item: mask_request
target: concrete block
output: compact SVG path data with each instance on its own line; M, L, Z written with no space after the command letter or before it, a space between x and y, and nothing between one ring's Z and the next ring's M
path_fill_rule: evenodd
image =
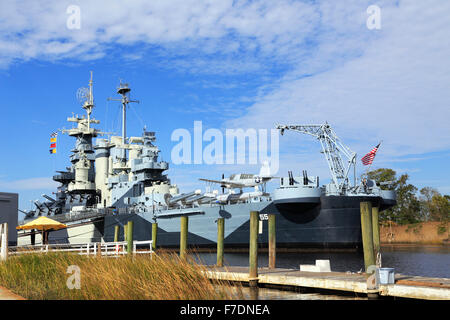
M320 268L318 266L314 265L300 265L300 271L313 272L320 272Z
M316 266L319 268L320 272L331 272L330 261L331 260L316 260Z

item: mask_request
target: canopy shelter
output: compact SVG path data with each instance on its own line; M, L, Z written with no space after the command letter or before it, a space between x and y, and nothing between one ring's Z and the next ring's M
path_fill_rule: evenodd
M43 242L42 240L43 245L48 243L48 232L51 231L67 228L67 225L61 223L45 216L40 216L40 217L34 220L23 225L17 226L16 229L21 230L32 230L36 229L42 231L42 236Z

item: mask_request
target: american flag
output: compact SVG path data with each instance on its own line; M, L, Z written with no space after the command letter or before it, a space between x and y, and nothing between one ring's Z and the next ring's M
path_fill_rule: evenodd
M363 165L368 165L372 164L373 160L378 149L380 145L380 143L375 147L361 159Z

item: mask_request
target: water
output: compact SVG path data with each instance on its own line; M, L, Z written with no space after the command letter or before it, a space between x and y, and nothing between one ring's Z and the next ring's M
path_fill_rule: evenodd
M428 277L450 278L450 246L428 246L406 245L396 245L392 246L382 246L381 250L382 260L382 266L395 268L395 272L407 275L423 276ZM299 269L299 264L315 264L315 259L329 259L332 271L344 272L348 271L355 272L362 271L364 267L363 253L277 253L276 258L276 267L281 268ZM224 253L224 265L235 266L248 266L248 253ZM199 253L198 255L202 262L207 265L214 265L216 262L216 253ZM258 253L258 265L263 268L268 266L268 253Z
M382 263L384 267L391 267L395 268L395 272L407 275L412 275L429 277L450 278L450 246L382 246Z
M359 297L355 295L339 295L331 294L309 293L303 293L288 291L266 288L256 288L242 287L241 289L245 299L256 300L369 300L364 296Z

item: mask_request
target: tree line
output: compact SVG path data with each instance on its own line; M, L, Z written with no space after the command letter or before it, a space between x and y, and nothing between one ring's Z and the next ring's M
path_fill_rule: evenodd
M392 221L398 224L409 224L430 221L437 221L446 224L450 221L450 195L443 195L439 193L437 189L430 187L424 187L420 190L412 184L408 183L409 175L404 173L398 177L395 170L384 168L367 172L367 177L374 180L379 184L382 182L391 182L391 185L380 185L381 189L394 189L397 193L397 205L391 208L380 212L380 221Z

